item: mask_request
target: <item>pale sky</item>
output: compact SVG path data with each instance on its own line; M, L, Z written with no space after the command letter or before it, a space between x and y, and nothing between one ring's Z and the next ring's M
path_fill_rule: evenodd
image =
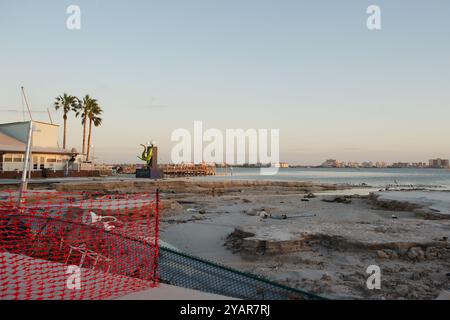
M296 164L319 164L329 157L348 161L425 161L433 157L450 158L450 2L446 0L415 1L315 0L165 0L157 1L71 0L0 0L0 122L23 121L22 113L4 112L8 110L22 110L20 86L24 86L33 111L43 111L52 106L55 97L64 92L79 96L89 94L98 99L104 111L104 124L94 131L95 156L106 162L138 162L139 144L154 139L160 148L160 162L167 162L174 143L170 141L171 132L179 127L193 131L193 120L202 120L206 128L280 129L281 160ZM367 6L376 4L381 7L382 30L370 31L366 28ZM80 148L82 135L80 120L70 118L68 130L68 146ZM66 8L73 3L81 8L81 30L68 30ZM62 114L52 110L53 119L62 125ZM48 121L47 113L36 113L34 119Z

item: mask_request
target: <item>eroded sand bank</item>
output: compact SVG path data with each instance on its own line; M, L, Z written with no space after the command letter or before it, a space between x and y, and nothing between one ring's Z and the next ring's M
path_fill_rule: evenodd
M166 209L161 238L181 250L243 270L261 274L271 279L332 298L407 299L434 299L444 290L449 288L450 256L450 220L429 220L413 211L408 210L398 211L376 206L368 197L354 196L339 197L322 195L306 198L306 192L277 192L261 190L242 190L238 192L226 192L218 196L173 194L166 197ZM382 270L382 289L373 291L366 288L367 266L377 264Z

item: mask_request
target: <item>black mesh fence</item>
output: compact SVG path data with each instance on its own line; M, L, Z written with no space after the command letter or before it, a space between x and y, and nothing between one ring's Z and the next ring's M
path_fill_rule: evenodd
M159 256L159 264L160 280L164 283L230 297L249 300L288 300L323 299L322 297L296 289L285 286L251 274L235 270L221 265L164 247L160 247Z

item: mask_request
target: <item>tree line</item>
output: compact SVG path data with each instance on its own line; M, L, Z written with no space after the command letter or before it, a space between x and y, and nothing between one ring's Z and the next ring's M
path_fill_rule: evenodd
M90 155L91 140L92 130L92 126L97 127L102 124L102 120L101 116L103 111L97 100L86 94L82 99L65 93L55 98L54 106L56 110L62 109L63 113L64 127L63 140L63 148L66 149L67 124L68 114L72 112L75 113L75 117L81 116L81 123L83 127L82 154L86 156L86 161L89 161ZM88 130L87 145L86 142L86 135L87 125L89 126Z

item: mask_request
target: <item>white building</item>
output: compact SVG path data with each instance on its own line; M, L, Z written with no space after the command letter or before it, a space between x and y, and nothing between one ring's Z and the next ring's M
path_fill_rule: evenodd
M56 171L67 170L69 162L74 154L71 150L62 149L59 145L58 140L58 134L59 126L43 122L33 121L32 146L32 155L30 161L30 170L37 171L45 169ZM0 124L0 172L22 171L25 151L28 137L30 122L16 122L10 123Z
M328 159L324 163L323 162L321 166L325 168L340 168L344 166L344 164L342 162L335 159Z
M289 168L289 164L284 162L281 162L273 164L274 167L279 168Z
M361 166L363 168L373 168L374 166L373 162L371 161L366 161L362 163Z
M450 167L449 160L447 159L443 159L437 158L439 159L430 159L429 162L429 166L432 168L448 168Z

